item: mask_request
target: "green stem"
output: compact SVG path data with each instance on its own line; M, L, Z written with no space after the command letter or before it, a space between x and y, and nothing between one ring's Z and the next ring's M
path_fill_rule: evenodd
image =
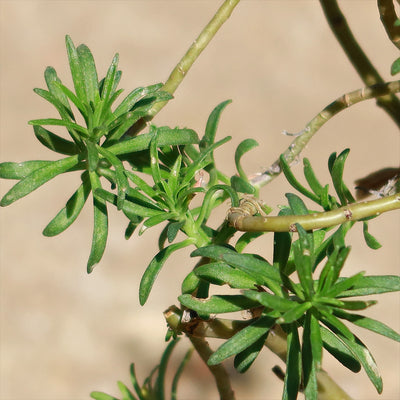
M321 5L330 27L339 43L343 49L353 66L363 81L368 86L384 82L384 81L361 48L357 42L351 31L343 14L340 9L336 0L320 0ZM400 100L392 94L382 97L377 100L377 105L381 107L392 119L400 129Z
M190 47L171 73L161 90L173 94L184 79L192 65L207 46L221 27L227 20L230 16L240 0L225 0L221 7L217 11L213 17ZM145 127L146 123L153 119L156 114L169 102L167 101L155 104L148 112L147 116L136 123L127 133L130 137L136 135L139 131Z
M400 80L375 85L356 90L343 95L324 108L319 114L315 116L297 136L288 147L283 154L287 163L292 163L298 156L318 130L328 121L340 112L349 107L362 101L391 94L400 92ZM258 188L265 185L278 176L281 172L280 161L278 158L266 171L261 174L255 176L251 179L251 183ZM400 109L399 114L400 117Z
M275 232L296 231L295 223L298 223L306 230L318 229L338 225L350 221L356 221L364 218L376 216L382 213L400 208L400 192L380 199L349 204L345 206L331 211L302 215L294 215L270 217L256 216L252 216L258 211L253 207L252 213L249 210L249 206L246 201L245 208L238 207L232 208L227 217L230 224L238 230L242 231L261 232L267 232L271 231Z

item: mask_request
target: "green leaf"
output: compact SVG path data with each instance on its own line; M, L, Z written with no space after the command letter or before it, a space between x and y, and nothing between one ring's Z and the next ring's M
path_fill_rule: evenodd
M269 332L269 331L275 324L275 319L268 316L262 316L254 322L240 331L218 348L209 358L207 364L210 365L215 365L220 363L230 357L243 351Z
M33 191L56 176L69 170L78 164L78 156L72 156L60 160L51 162L41 168L36 169L27 176L21 180L15 185L5 194L0 203L0 206L6 206L25 196Z
M313 244L313 238L312 234L308 234L302 227L301 225L296 223L296 227L299 235L299 240L293 243L294 256L294 260L296 267L297 272L301 285L306 295L309 297L313 294L313 287L312 266Z
M50 237L55 236L66 230L76 219L80 213L91 191L90 183L87 179L83 178L83 182L80 186L74 193L67 202L65 207L50 221L43 231L43 235Z
M194 297L189 294L184 294L178 297L178 299L183 305L199 313L212 314L216 314L234 312L250 309L258 306L258 303L252 300L248 299L241 295L214 295L207 299Z
M98 164L99 160L99 156L97 146L96 148L96 143L91 140L86 140L87 154L88 167L90 173L96 171Z
M324 190L324 188L320 183L316 177L316 176L310 162L307 158L303 158L303 167L304 175L310 187L317 196L321 197L321 195Z
M123 202L122 210L127 217L132 220L136 222L137 216L144 217L149 217L157 215L164 214L164 211L157 210L153 208L144 207L130 201L127 199ZM118 197L115 195L103 189L97 189L95 192L95 196L105 200L111 203L116 206L117 206Z
M297 327L295 324L289 324L289 331L287 334L287 347L286 372L284 382L284 387L282 400L289 400L296 399L300 387L301 377L301 351Z
M380 248L382 246L375 237L371 235L368 231L368 223L367 221L363 221L363 233L366 243L370 248L375 250Z
M174 241L179 231L184 225L185 222L183 221L178 221L176 222L172 222L168 224L167 233L168 242L171 243Z
M185 278L182 283L181 288L182 295L183 294L192 294L198 287L200 283L200 280L196 275L194 271L191 271Z
M246 290L243 293L244 296L252 300L257 302L266 307L277 311L284 312L288 311L295 307L298 303L294 301L275 295L265 292L259 292Z
M79 150L78 146L74 143L59 136L53 133L38 125L34 125L34 131L35 135L40 142L46 147L56 152L67 155L71 155L78 154Z
M289 205L293 213L293 215L305 215L309 214L309 212L307 208L302 199L298 196L292 193L286 193L285 196L287 197Z
M47 118L49 119L40 119L32 120L28 121L28 124L33 125L41 125L60 126L64 126L71 129L75 130L81 133L83 136L87 137L89 136L87 128L81 126L75 123L61 119Z
M393 62L393 63L391 67L391 75L393 76L399 73L400 71L400 58L399 58L397 59Z
M332 312L338 317L349 321L356 325L374 332L387 337L400 343L400 334L399 334L391 328L383 323L379 321L357 314L351 314L341 310L336 309Z
M91 273L96 265L101 259L104 253L106 245L108 233L108 218L106 202L101 198L95 196L93 197L94 213L94 220L92 242L91 250L87 265L87 272ZM98 175L94 172L89 172L89 175L93 192L102 187Z
M287 264L289 257L291 246L291 236L289 232L274 232L274 242L273 261L273 265L279 268L279 270L285 273Z
M245 153L258 146L259 146L258 142L253 139L244 139L238 146L235 152L235 162L236 168L239 174L239 177L246 182L248 182L247 176L242 167L240 162L242 157Z
M251 242L265 233L263 232L244 232L237 241L235 245L235 248L238 253L242 253L246 246Z
M148 266L143 275L140 284L139 292L139 296L140 304L144 305L147 300L153 285L157 276L168 257L175 251L188 246L193 243L193 239L187 239L181 242L173 244L161 250L153 259Z
M356 201L351 194L349 190L343 181L343 177L344 165L348 155L351 149L346 149L337 156L333 163L330 171L334 187L337 193L341 203L341 205L345 205L349 202L352 203Z
M134 362L130 366L130 378L132 385L134 388L140 400L147 400L144 395L142 390L139 384L136 375Z
M148 228L159 224L166 221L167 220L172 219L176 216L172 213L166 212L164 212L149 218L144 222L141 230L140 233L141 234Z
M53 161L41 160L31 160L33 161L19 162L6 162L0 163L0 178L7 179L17 179L19 180L25 178L33 172L54 162Z
M359 361L355 357L350 349L343 343L341 339L328 329L320 325L321 335L322 339L324 348L344 366L353 372L358 373L361 369L361 365Z
M321 367L322 355L322 342L320 326L319 322L316 316L311 312L307 313L310 319L310 336L311 348L313 357L313 361L318 372Z
M55 70L53 67L47 67L44 73L45 80L48 88L50 92L65 108L70 118L74 119L72 111L67 98L63 92L59 90L55 83L61 83L61 80L59 79Z
M307 400L317 400L318 396L318 391L316 374L317 370L317 362L319 361L314 358L316 354L316 345L313 344L313 336L311 330L311 313L307 313L303 329L302 357L303 379L304 393ZM317 345L322 347L322 341Z
M230 182L233 189L240 193L253 194L257 191L256 190L253 185L252 185L246 180L240 177L236 176L232 176Z
M341 280L333 285L324 295L328 297L336 297L340 295L343 292L350 288L358 281L362 278L365 272L361 272L359 273L354 275L344 280Z
M60 82L54 82L53 85L56 89L60 91L66 98L70 99L73 104L74 104L85 119L86 122L88 118L88 112L90 112L90 109L86 103L78 98L72 91ZM63 119L68 119L63 116L65 115L60 113ZM75 117L73 119L75 122Z
M176 128L172 129L167 127L158 127L158 146L165 146L169 145L174 146L192 144L198 143L198 137L195 131L186 128L182 129ZM146 134L142 134L136 137L119 142L107 148L111 152L116 155L128 154L129 153L141 151L149 148L151 140L155 133L148 133Z
M283 154L281 154L280 159L280 164L283 172L286 178L291 185L298 191L304 195L317 203L319 203L319 197L304 187L295 177ZM302 215L297 212L293 212L297 215ZM306 214L308 213L307 211Z
M286 311L279 319L278 317L277 323L281 324L284 323L291 323L300 319L305 313L308 310L312 307L312 303L310 302L306 302L302 303L298 303L298 304L293 306L290 310Z
M197 267L194 271L196 275L200 278L209 282L216 285L221 285L228 284L231 288L244 289L250 289L255 287L256 282L251 276L244 272L238 269L235 269L229 266L224 262L216 262L214 263L210 263Z
M354 282L353 286L346 290L340 293L340 298L347 297L362 296L374 294L387 293L389 292L400 291L400 276L392 275L381 276L377 275L378 276L362 276L358 281ZM348 278L339 278L339 282Z
M171 400L177 400L177 389L178 383L182 373L192 354L194 350L194 348L193 347L188 350L180 363L175 375L174 376L171 389Z
M209 245L197 249L192 252L190 256L193 257L199 256L208 258L219 261L223 261L223 256L226 254L236 254L236 252L231 245Z
M81 44L76 48L83 77L85 90L86 90L86 97L89 104L93 103L94 106L99 100L98 78L95 64L93 56L89 48L85 44Z
M378 368L374 359L372 355L366 346L355 336L351 340L345 337L341 337L341 339L347 346L361 364L366 372L370 380L373 384L380 395L383 389L383 383Z
M95 400L120 400L112 396L102 392L94 391L90 393L90 397L91 397Z
M194 177L197 171L205 167L210 161L206 158L211 154L213 154L213 151L220 146L232 139L228 136L213 144L199 154L199 157L191 164L185 169L185 173L181 184L189 183Z
M76 49L69 35L66 35L66 45L69 62L72 77L77 97L85 104L87 98L86 95L85 84L83 72L79 61L79 57Z
M215 141L215 137L221 114L225 107L233 101L231 100L226 100L215 107L211 113L208 119L206 126L205 133L199 144L200 149L203 150L207 148L212 145Z
M123 397L122 396L122 400L137 400L136 398L130 391L127 387L128 386L124 385L121 381L118 381L117 384L120 391Z
M268 331L250 346L241 352L237 354L234 359L234 367L239 373L243 373L247 371L258 356L264 345L270 331Z
M130 92L114 111L115 119L116 118L130 111L136 103L147 95L158 91L163 86L162 82L157 84L145 87L141 87L137 88Z
M125 239L128 240L132 235L136 229L143 220L143 217L137 216L132 216L132 218L129 222L127 227L125 231Z
M265 285L270 288L273 292L277 294L281 293L280 284L281 281L279 271L271 265L265 260L258 256L250 254L242 254L232 253L232 254L223 254L223 260L230 265L243 271L250 275L259 285Z
M179 341L179 339L171 341L163 353L158 369L158 373L155 384L154 391L155 398L158 400L165 400L165 388L164 390L165 382L165 378L167 367L168 362L174 348Z
M120 78L117 73L117 69L119 58L118 52L114 57L108 70L102 86L102 89L100 95L101 99L107 102L110 98L114 90L117 85Z

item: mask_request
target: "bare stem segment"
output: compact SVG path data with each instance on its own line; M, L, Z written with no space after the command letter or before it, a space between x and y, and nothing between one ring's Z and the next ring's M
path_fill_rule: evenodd
M361 219L378 215L382 213L400 208L400 192L380 199L349 204L345 206L331 211L302 215L280 216L265 217L261 216L254 216L249 215L249 205L232 208L227 217L230 224L238 230L250 232L283 232L288 231L295 232L297 229L295 224L298 223L306 230L320 229L337 225L350 221L356 221ZM258 211L253 207L253 215Z
M173 70L163 87L162 90L173 94L180 84L195 61L213 38L225 21L228 19L240 0L225 0L214 16L205 27L197 38L192 44L186 53ZM149 117L153 117L165 106L167 102L157 103L148 113Z
M301 152L317 131L328 121L337 114L347 108L362 101L391 94L400 92L400 80L370 86L347 93L338 98L326 107L317 115L311 120L301 132L292 142L283 154L288 164L292 163ZM279 175L281 171L279 158L263 173L255 176L251 179L251 183L258 188L265 185ZM400 117L400 108L399 115Z
M331 29L349 60L363 81L368 86L384 82L384 80L379 74L356 40L343 14L340 9L336 0L320 0L323 11ZM400 129L400 100L392 94L377 99L377 105L381 107L392 119Z

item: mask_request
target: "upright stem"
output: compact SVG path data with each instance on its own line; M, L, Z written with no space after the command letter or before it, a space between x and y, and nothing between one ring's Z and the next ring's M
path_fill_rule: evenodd
M368 86L384 82L384 80L375 68L357 42L343 14L340 9L336 0L320 0L323 11L331 29L342 48L355 69L363 81ZM400 129L400 101L394 94L390 94L377 99L377 105L384 109Z
M207 46L224 23L230 16L240 0L225 0L214 16L202 31L173 70L161 90L168 92L172 95L183 80L186 75L193 64L202 52ZM167 101L165 102L156 103L148 112L146 118L140 120L126 133L130 136L136 135L145 125L145 123L153 119L154 117L167 103Z
M213 352L209 346L207 341L202 337L196 337L188 335L189 339L198 353L209 369L213 375L215 379L218 391L220 396L220 400L234 400L235 398L234 393L232 389L229 376L226 370L222 364L214 365L210 366L206 363Z

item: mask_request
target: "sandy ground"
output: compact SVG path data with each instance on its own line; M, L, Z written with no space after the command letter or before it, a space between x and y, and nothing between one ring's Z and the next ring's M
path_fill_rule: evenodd
M157 249L151 232L126 242L123 236L126 220L111 209L110 239L102 262L90 277L84 272L91 238L91 214L88 207L70 229L57 238L44 238L40 231L63 205L76 186L78 175L56 178L30 196L1 211L1 400L87 400L92 389L117 395L116 380L129 381L129 363L134 361L141 380L157 362L164 345L165 324L161 312L176 301L180 281L192 267L187 258L189 251L183 251L166 264L145 307L139 307L137 292L141 275ZM223 114L218 136L232 135L234 140L216 155L228 174L234 174L233 154L236 145L245 138L254 137L261 145L245 158L246 171L256 172L271 164L291 140L279 133L284 129L297 132L326 105L343 93L364 86L330 33L317 1L248 1L244 0L192 69L176 93L175 100L158 115L154 123L192 127L201 135L208 115L214 106L226 99L234 100ZM104 74L115 52L120 53L120 68L123 72L121 86L128 89L165 80L176 63L212 15L221 1L45 1L1 0L1 53L0 102L1 161L56 158L38 143L27 120L56 115L50 105L31 92L34 87L44 87L43 71L47 65L54 66L65 83L71 85L64 44L64 34L69 34L76 43L86 43L94 54L100 75ZM399 133L397 127L371 100L348 109L324 127L303 152L318 169L322 180L327 180L326 160L331 152L351 148L346 173L348 183L376 169L399 164ZM377 253L362 244L360 226L351 235L355 240L345 273L349 275L364 269L370 274L397 274L399 267L399 213L394 212L371 223L371 230L384 245ZM391 80L389 69L398 52L387 39L379 20L375 1L353 1L340 1L356 36L385 79ZM265 350L250 371L241 377L232 372L238 400L279 399L282 385L270 371L271 366L282 363L272 354ZM383 400L394 400L400 396L400 348L387 339L358 330L363 341L368 344L376 358L384 380ZM217 394L202 363L195 356L184 374L178 397L185 400L216 399ZM377 399L377 395L363 372L353 376L326 355L324 366L354 399ZM384 295L369 314L399 330L399 295ZM260 196L271 205L282 204L288 187L281 178L264 189ZM270 257L271 239L267 237L253 244L249 250ZM183 339L171 362L176 364L189 344ZM2 196L13 182L1 182Z

